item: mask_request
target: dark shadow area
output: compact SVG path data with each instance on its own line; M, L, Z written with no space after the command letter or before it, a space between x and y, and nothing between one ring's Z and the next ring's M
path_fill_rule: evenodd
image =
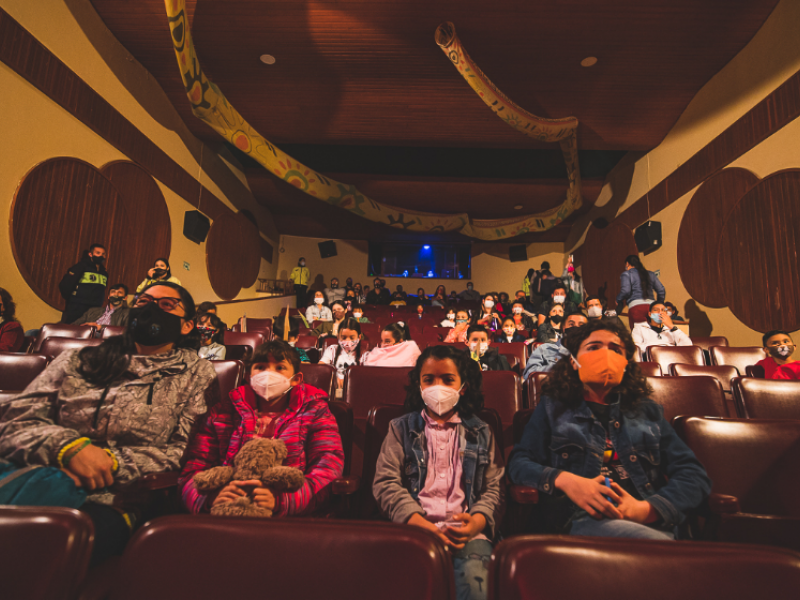
M712 336L713 326L706 312L702 310L695 300L690 300L685 303L683 314L685 318L689 320L690 324L690 337L694 336L699 337L707 337Z

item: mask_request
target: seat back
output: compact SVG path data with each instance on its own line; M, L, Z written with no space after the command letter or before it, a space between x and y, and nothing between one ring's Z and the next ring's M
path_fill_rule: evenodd
M662 369L660 364L657 362L642 361L637 363L639 367L643 374L647 377L655 377L662 376Z
M57 323L48 323L43 325L40 331L36 342L33 347L33 353L41 353L41 347L45 340L52 337L58 337L87 340L94 337L95 329L93 326L74 325Z
M253 353L253 348L249 345L233 345L225 344L226 352L226 359L228 360L249 361Z
M531 408L527 408L519 411L515 414L513 422L513 440L515 445L520 442L525 429L535 409Z
M800 518L800 477L796 477L797 467L800 462L800 420L711 419L691 417L680 419L677 424L684 440L704 466L712 482L712 492L737 497L741 511L747 513Z
M253 352L256 348L267 340L263 332L248 332L244 333L240 332L225 332L224 337L224 343L226 349L230 346L249 346ZM226 350L226 357L228 353Z
M297 337L296 347L301 349L306 350L317 347L318 338L316 336L304 334L302 334Z
M760 365L748 365L746 368L746 376L756 378L765 379L766 375L764 367Z
M73 597L87 570L94 538L94 528L88 516L76 510L65 508L0 506L0 576L2 580L2 596L9 599L20 598L31 600L68 599Z
M644 358L642 354L641 349L637 346L634 351L634 353L633 358L635 362L643 362Z
M125 327L119 326L109 326L102 327L101 334L101 338L104 339L124 334L126 329Z
M324 391L332 400L335 396L336 382L336 370L333 366L326 364L301 363L300 371L303 373L304 381L312 386Z
M740 416L753 419L791 419L800 420L800 381L772 380L749 378L734 378L733 383L733 394Z
M221 400L229 397L230 392L242 385L244 378L244 363L239 360L213 360L209 361L213 366L217 375L217 383L219 387L219 399Z
M545 372L532 372L526 380L527 392L527 407L532 409L536 408L542 397L542 386L549 373Z
M241 317L237 323L239 332L246 328L246 332L262 332L271 331L273 327L273 319L269 318L259 318Z
M647 350L649 360L660 364L662 373L670 373L670 365L677 363L686 364L705 365L705 359L702 349L696 346L650 346Z
M342 399L353 409L354 420L353 447L351 474L360 476L363 462L365 447L365 434L367 418L371 408L380 404L403 405L406 397L405 387L408 383L408 375L411 369L407 367L376 367L352 366L347 372L345 379Z
M498 352L507 358L512 369L515 370L515 365L512 364L512 357L516 357L516 363L517 367L516 372L521 375L527 361L527 345L521 342L516 342L512 343L504 343L492 344L492 347L496 348Z
M347 477L350 473L352 454L353 413L351 407L344 402L336 401L329 401L329 409L336 421L340 436L345 457L344 464L343 475Z
M20 391L25 389L45 368L49 361L48 357L43 355L29 354L21 354L0 352L0 390L13 391Z
M509 371L487 371L482 374L482 388L484 399L484 406L498 412L502 425L502 434L499 439L506 455L513 446L513 421L515 413L523 408L519 377L516 373Z
M361 324L361 331L363 336L370 341L372 346L376 346L380 343L382 326L376 323L370 323L366 324Z
M732 379L738 376L735 367L730 366L702 365L673 364L671 374L674 376L710 376L715 378L719 381L725 395L725 399L727 407L728 416L732 417L737 416L743 416L736 405L732 393Z
M648 377L647 382L653 389L652 400L664 407L664 418L669 422L678 415L695 416L728 417L736 414L729 414L722 387L716 378L708 376L699 376L695 377Z
M714 346L726 347L729 345L727 337L722 336L700 337L695 337L691 337L693 345L697 346L707 352Z
M659 598L679 598L683 600L705 600L709 598L790 598L800 583L800 560L796 553L783 549L758 546L701 542L681 543L634 539L562 536L539 536L527 535L506 539L495 547L490 565L488 597L497 600L559 600L591 597L596 591L608 585L609 573L618 573L621 565L625 565L625 589L654 590ZM576 576L560 577L541 577L542 573L572 573Z
M68 350L79 349L90 346L98 346L104 341L100 339L83 339L60 337L49 337L43 341L38 351L39 354L54 358L58 356L63 352Z
M740 375L745 374L747 366L755 364L767 356L762 347L742 347L712 346L709 350L712 364L717 365L727 365L735 367Z
M178 515L153 520L143 526L130 541L123 557L112 595L115 600L164 600L178 598L273 598L347 600L355 598L380 598L384 600L454 600L455 592L452 557L436 536L420 528L387 523L314 519L243 519ZM402 569L396 560L386 560L391 556L402 557ZM298 570L298 557L302 557L302 570Z

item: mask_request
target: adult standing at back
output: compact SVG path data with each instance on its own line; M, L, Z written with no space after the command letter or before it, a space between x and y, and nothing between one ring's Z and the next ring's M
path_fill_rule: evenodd
M94 242L84 254L80 262L72 266L64 276L59 284L60 294L66 299L66 306L61 319L61 323L72 323L80 317L90 308L102 306L105 300L108 274L104 266L107 254L106 248L101 244Z
M300 257L297 265L290 274L289 279L293 283L296 296L296 307L300 308L306 305L306 295L308 286L310 279L310 272L306 265L305 257Z
M651 304L654 300L662 304L665 299L665 289L655 273L646 269L637 255L631 255L626 258L625 270L620 277L620 291L617 297L617 313L622 311L623 305L627 304L631 330L637 322L646 322Z

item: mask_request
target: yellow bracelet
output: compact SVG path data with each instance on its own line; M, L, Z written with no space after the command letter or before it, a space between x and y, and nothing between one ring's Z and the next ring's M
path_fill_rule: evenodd
M119 469L119 464L118 460L115 455L111 450L106 448L104 450L109 456L112 460L112 471L115 472Z
M57 456L57 463L59 467L64 468L62 461L66 453L73 448L85 442L91 443L90 439L86 437L82 437L66 445L62 448Z

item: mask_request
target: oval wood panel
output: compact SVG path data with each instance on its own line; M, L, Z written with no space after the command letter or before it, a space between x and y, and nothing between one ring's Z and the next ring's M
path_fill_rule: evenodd
M719 277L723 284L729 307L736 317L749 327L762 333L774 329L793 331L800 328L800 262L797 257L800 241L800 170L793 169L770 175L745 194L734 208L724 226L719 245Z
M113 184L90 164L73 158L54 158L39 164L24 177L17 190L11 211L10 236L15 260L25 280L38 296L52 307L63 311L65 304L57 285L68 268L80 260L83 251L93 242L103 243L108 248L108 266L111 281L120 271L120 262L125 256L124 248L114 237L111 224L127 221L127 216L120 197Z
M252 286L257 278L260 268L260 237L257 229L242 213L228 213L213 221L206 244L206 258L208 274L212 287L217 295L225 300L233 300L242 288Z
M156 259L164 257L169 258L171 246L171 220L164 196L153 177L136 164L125 161L116 161L107 164L101 168L101 173L113 183L120 194L126 210L127 223L121 223L122 227L115 227L115 237L118 236L126 255L120 266L119 276L113 279L129 286L131 292L135 291L135 287L144 279ZM180 274L175 265L171 265L173 273L180 279Z
M678 241L678 266L681 279L691 297L707 307L721 308L727 306L726 294L719 276L719 242L725 222L737 203L747 191L758 183L758 178L748 170L739 168L730 168L717 173L701 185L692 198L683 216L680 227Z
M603 229L591 226L587 234L584 247L582 270L584 281L584 285L589 295L598 295L607 299L609 308L614 308L620 287L620 275L623 271L626 257L632 254L638 254L633 234L630 228L620 222L616 222Z

